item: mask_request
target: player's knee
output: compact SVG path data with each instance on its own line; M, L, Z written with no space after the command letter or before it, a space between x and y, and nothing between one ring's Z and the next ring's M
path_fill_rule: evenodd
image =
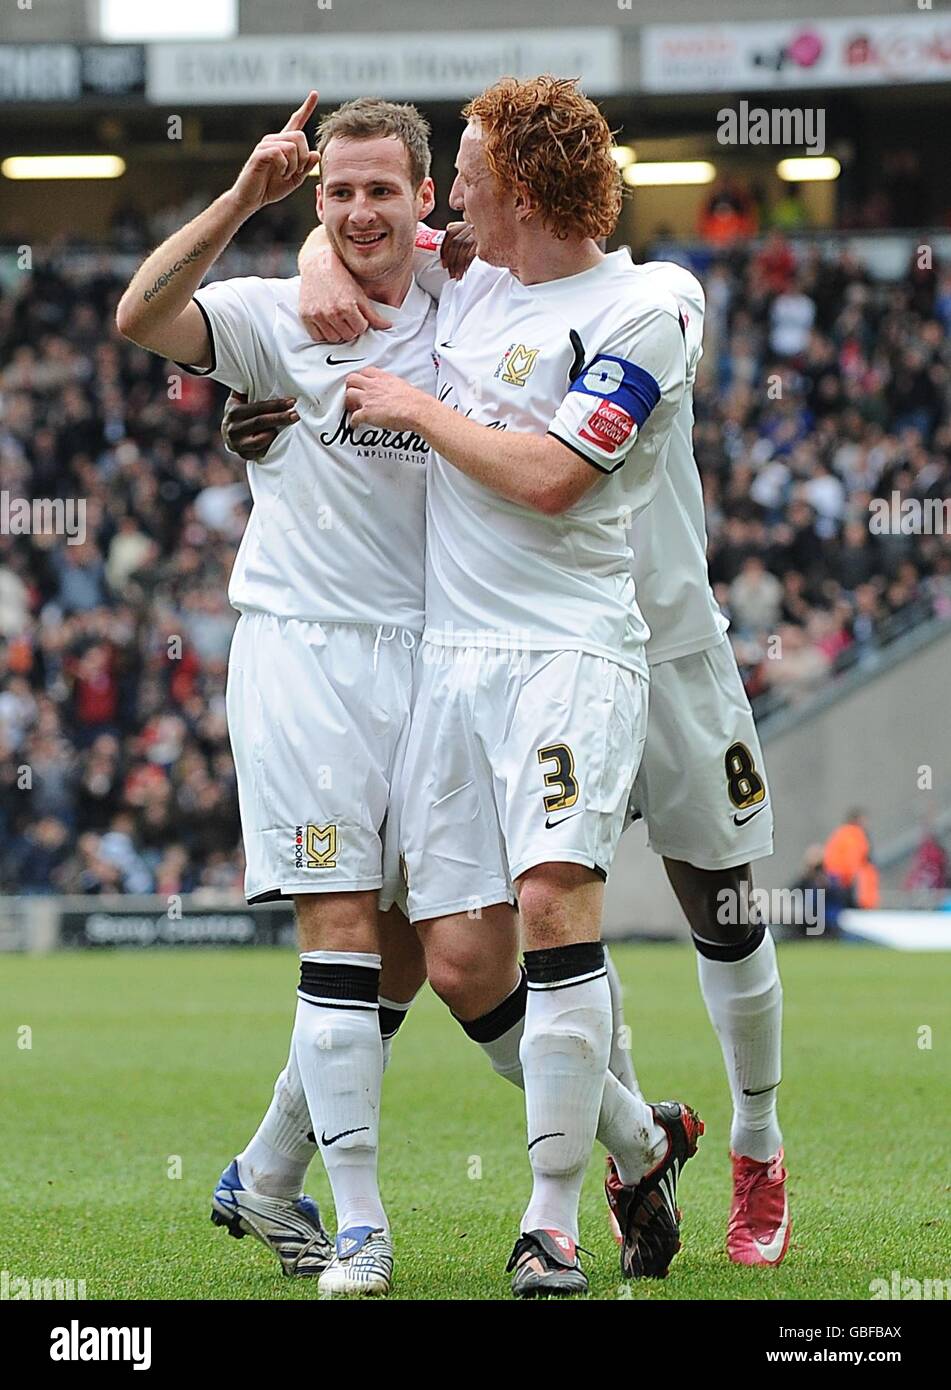
M486 990L484 963L474 960L465 953L457 955L443 953L427 961L428 978L432 989L454 1014L466 1018L475 1016L483 1011L481 1006Z
M519 911L533 949L545 949L562 945L568 924L565 899L565 892L574 880L563 871L579 868L574 865L546 864L527 871L519 880L518 891Z
M464 990L464 973L456 961L446 956L427 960L427 973L430 986L435 994L454 1012L460 996Z
M748 864L720 870L702 869L685 862L676 862L665 859L668 875L695 938L725 947L737 946L746 941L759 924L750 896L751 877Z
M380 948L375 894L359 893L296 895L295 902L300 949L304 951L323 950L347 952L376 952Z
M513 961L509 970L503 967L508 964L464 951L458 953L444 952L427 957L427 969L430 985L436 994L459 1019L470 1020L481 1017L495 1008L512 988L510 974L517 969Z
M740 947L750 942L755 934L757 942L762 936L762 930L748 924L716 924L712 926L708 924L707 931L709 935L705 938L722 947Z

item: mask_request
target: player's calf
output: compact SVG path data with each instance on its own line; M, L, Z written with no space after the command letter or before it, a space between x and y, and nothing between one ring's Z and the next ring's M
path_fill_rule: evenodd
M682 862L664 859L668 875L689 922L696 951L701 992L720 1044L734 1102L730 1144L733 1167L733 1193L726 1248L734 1262L749 1264L779 1264L788 1248L790 1225L783 1164L782 1135L777 1116L777 1094L781 1079L782 991L775 948L769 928L741 909L748 903L752 877L749 864L721 870L707 870Z

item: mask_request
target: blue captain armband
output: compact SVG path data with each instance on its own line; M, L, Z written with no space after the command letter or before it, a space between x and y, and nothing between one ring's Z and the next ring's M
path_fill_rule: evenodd
M655 378L647 371L622 358L600 354L578 374L572 382L569 391L601 397L623 410L634 420L638 428L642 427L660 399L661 389Z

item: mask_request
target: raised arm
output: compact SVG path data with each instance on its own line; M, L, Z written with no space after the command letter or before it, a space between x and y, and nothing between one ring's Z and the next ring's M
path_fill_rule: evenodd
M257 145L232 186L197 217L166 240L140 267L117 305L116 323L120 333L143 347L174 360L205 369L211 365L211 346L204 317L192 297L207 272L244 222L265 205L279 200L298 189L315 164L318 156L310 150L303 128L315 109L318 94L312 91L280 132L267 135Z

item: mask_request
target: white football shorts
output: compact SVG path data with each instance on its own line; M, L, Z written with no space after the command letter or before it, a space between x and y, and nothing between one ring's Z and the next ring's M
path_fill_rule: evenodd
M606 877L626 821L628 798L646 736L648 677L600 657L579 651L533 652L441 647L423 641L417 659L417 697L400 785L401 845L407 875L409 916L416 922L514 900L513 882L528 869L542 862L579 862Z
M313 892L381 890L381 908L389 907L401 889L395 827L387 822L392 788L408 735L412 700L415 636L406 629L311 622L246 611L236 625L229 658L226 701L246 859L245 892L250 902Z
M707 869L731 868L769 855L773 852L773 819L760 742L730 642L727 637L706 650L652 665L647 737L630 804L631 819L645 819L649 845L657 854Z

